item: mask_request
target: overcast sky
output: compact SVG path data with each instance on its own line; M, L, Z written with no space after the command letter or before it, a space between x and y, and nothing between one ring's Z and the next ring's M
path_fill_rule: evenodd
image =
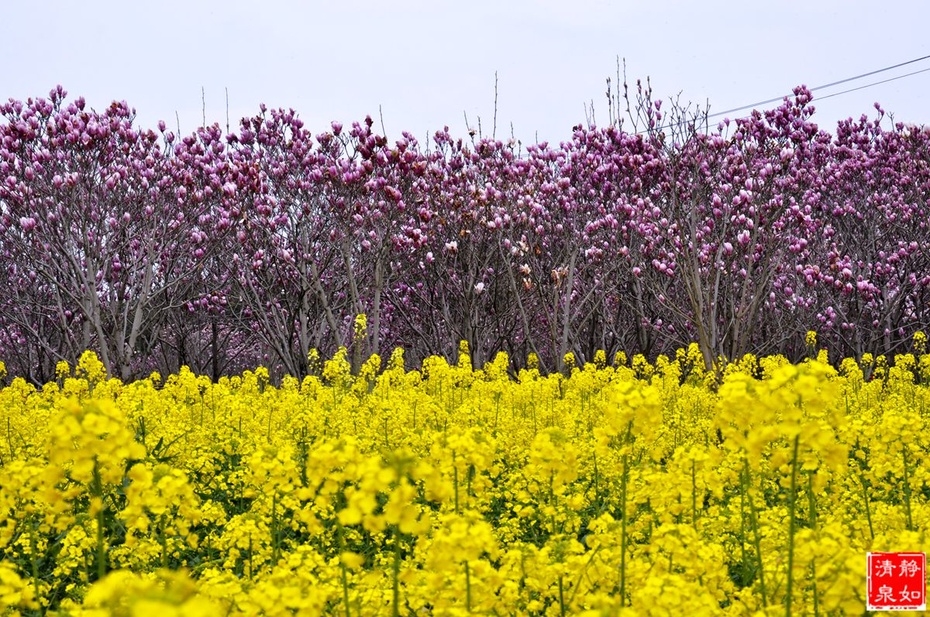
M497 137L515 136L525 142L566 140L574 124L585 121L585 106L593 102L597 124L607 124L605 77L616 75L617 58L625 58L629 79L650 77L656 96L710 104L711 114L787 94L795 85L819 86L929 55L930 4L922 0L782 0L754 1L594 0L401 0L324 2L217 0L170 0L159 2L45 0L5 4L0 22L0 89L1 99L43 96L58 82L73 96L82 95L98 110L116 98L136 107L140 124L152 128L160 118L188 133L202 123L202 89L208 123L226 124L226 89L231 121L258 113L259 103L296 109L312 132L325 131L333 119L347 123L382 112L388 137L396 139L404 129L421 138L447 124L455 135L465 135L465 115L488 136L493 124L495 71L498 79ZM930 58L815 93L816 121L832 133L837 119L873 114L876 101L903 123L930 124L930 71L823 100L817 98L930 68Z

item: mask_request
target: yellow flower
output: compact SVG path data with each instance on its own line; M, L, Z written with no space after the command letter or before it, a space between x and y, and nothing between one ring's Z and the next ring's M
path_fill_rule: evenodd
M16 571L13 565L6 561L0 561L0 609L6 614L20 614L17 609L23 609L38 610L39 606L34 593L34 588L31 581L23 579Z
M807 347L811 348L815 348L817 345L817 335L816 331L808 330L805 336L805 343Z
M355 316L353 332L354 330L354 340L358 341L364 338L367 332L367 317L363 312Z
M504 353L475 370L465 343L455 366L436 356L407 371L401 350L394 350L385 372L374 355L353 376L344 348L324 364L311 351L309 377L274 383L265 367L213 382L186 369L169 376L126 384L107 378L98 359L87 353L72 375L60 370L55 383L38 388L16 378L0 391L0 611L93 614L379 614L392 610L439 614L749 614L784 611L788 547L793 546L793 613L813 613L814 597L822 613L862 613L863 554L870 550L915 550L927 544L928 427L930 356L918 352L886 358L845 359L836 371L824 350L795 365L783 357L747 356L708 372L697 344L656 359L618 355L610 367L601 353L568 375L527 368L513 379ZM97 581L97 555L102 546L110 574Z

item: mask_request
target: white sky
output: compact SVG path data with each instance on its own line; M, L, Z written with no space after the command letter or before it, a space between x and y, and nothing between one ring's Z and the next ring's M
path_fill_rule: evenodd
M225 124L227 87L231 122L258 113L258 105L295 108L313 133L325 131L333 119L348 124L370 113L377 123L380 105L388 137L396 140L404 129L422 139L445 124L458 136L466 134L463 112L489 136L494 112L494 75L498 74L498 137L510 137L510 126L523 142L568 140L573 125L585 121L584 105L593 101L598 124L607 124L605 78L616 74L617 57L625 58L629 79L650 77L656 94L662 98L680 94L681 101L710 102L712 113L787 94L797 84L817 86L929 55L930 4L924 0L775 0L757 1L593 0L345 0L341 2L170 0L158 2L45 0L4 2L0 19L0 100L44 95L60 82L72 98L81 94L98 110L116 98L136 107L140 124L153 128L160 118L188 133L201 124L203 87L207 122ZM839 118L873 115L876 100L899 121L930 125L930 71L818 102L817 97L930 67L930 59L814 94L818 123L832 133Z

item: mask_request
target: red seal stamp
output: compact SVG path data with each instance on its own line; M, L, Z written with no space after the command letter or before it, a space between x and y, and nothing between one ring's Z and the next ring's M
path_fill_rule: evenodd
M871 553L867 553L867 608L874 611L889 610L926 610L926 553L913 552Z

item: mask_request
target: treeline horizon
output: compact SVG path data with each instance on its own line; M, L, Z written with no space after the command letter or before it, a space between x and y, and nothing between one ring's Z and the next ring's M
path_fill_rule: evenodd
M181 137L161 123L153 129L136 126L134 109L118 101L98 113L57 86L47 97L0 104L0 285L0 356L10 373L41 384L54 378L59 360L75 365L85 349L96 352L110 375L126 379L176 371L183 365L214 378L263 365L276 374L307 375L311 348L328 358L344 345L355 367L368 357L402 347L409 367L434 354L455 361L464 340L477 367L504 350L518 368L534 353L543 372L563 370L565 353L572 352L580 365L599 351L654 356L697 342L706 366L751 352L799 358L806 353L805 333L813 329L834 357L909 352L913 333L930 328L930 129L899 124L883 129L884 114L839 122L833 135L815 125L811 93L802 86L775 108L712 125L706 113L672 105L668 110L639 82L625 101L630 116L601 127L579 125L558 146L450 134L447 127L423 145L407 132L392 140L374 131L372 119L312 134L294 110L265 108L226 135L216 123Z

